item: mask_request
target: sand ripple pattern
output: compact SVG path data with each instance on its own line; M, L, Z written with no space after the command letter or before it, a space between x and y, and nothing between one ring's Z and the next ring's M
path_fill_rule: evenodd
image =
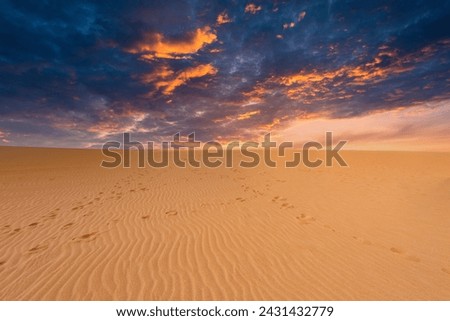
M412 153L407 159L400 153L378 153L350 152L347 156L351 168L271 169L263 166L252 169L226 168L202 169L103 169L98 166L101 157L97 151L10 149L1 148L0 153L0 300L337 300L448 300L450 296L450 201L450 183L450 154Z

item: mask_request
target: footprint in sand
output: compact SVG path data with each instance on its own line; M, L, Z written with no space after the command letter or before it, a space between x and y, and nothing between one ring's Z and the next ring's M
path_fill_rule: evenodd
M48 245L44 245L46 244L42 245L38 245L28 250L29 253L32 254L41 252L47 249L48 247Z
M240 197L239 197L235 199L238 201L243 202L246 200L244 198Z
M254 194L259 194L257 195L263 196L264 194L264 193L258 190L254 189L252 190Z
M360 242L365 245L372 245L372 242L363 238L355 236L353 236L354 239Z
M390 248L391 252L398 254L402 254L403 252L402 250L395 247L392 247Z
M288 199L284 198L283 198L279 196L275 196L274 198L273 196L272 202L285 201Z
M296 219L300 221L300 225L301 224L305 225L313 223L316 219L314 217L305 215L304 213L301 213L300 216L296 216Z
M415 262L419 262L421 261L420 258L417 257L413 255L407 255L405 258L410 261ZM392 247L390 248L391 252L398 254L404 254L404 251L401 249L394 247Z
M294 205L291 204L286 202L288 200L285 198L281 198L280 196L276 196L272 198L272 202L276 203L281 202L285 202L283 203L282 203L280 209L290 209L294 208Z
M291 204L287 203L283 203L281 206L282 209L290 209L295 207Z
M88 213L83 215L83 217L90 216L94 214L94 211L89 211Z
M96 234L96 232L91 233L85 234L80 237L80 239L86 239L90 238Z
M72 223L65 224L62 228L62 230L65 230L69 228L75 224L71 222Z
M178 212L174 210L171 210L164 213L168 216L174 216L178 214Z
M149 215L144 216L140 217L145 220L145 219L149 219Z
M39 223L37 222L35 222L28 225L28 226L33 228L37 226Z
M43 217L45 221L54 219L56 218L58 214L53 212L51 212L47 215L43 216Z
M0 266L3 266L6 262L7 261L0 261Z
M326 224L324 225L323 226L323 227L332 231L332 232L336 232L336 230L331 226Z
M71 239L75 241L77 242L86 241L92 241L96 239L96 236L97 232L91 232L93 233L88 233L76 238Z

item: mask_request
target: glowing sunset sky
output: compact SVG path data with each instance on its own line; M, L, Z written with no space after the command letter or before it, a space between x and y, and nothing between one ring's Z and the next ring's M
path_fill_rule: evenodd
M298 141L313 138L328 130L334 131L339 138L350 140L350 149L450 150L450 1L253 1L5 1L0 2L0 145L83 147L96 147L108 140L117 139L123 131L132 133L134 139L160 141L180 131L183 136L195 131L198 140L260 139L262 134L271 131L277 138Z

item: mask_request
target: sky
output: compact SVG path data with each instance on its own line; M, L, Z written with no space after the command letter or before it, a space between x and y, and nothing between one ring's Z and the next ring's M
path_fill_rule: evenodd
M0 0L0 146L99 147L107 141L120 140L122 133L129 132L134 139L144 142L166 140L178 132L183 136L195 132L197 140L226 142L232 140L262 140L262 135L271 131L276 139L298 142L324 137L326 131L333 131L338 137L349 141L348 147L356 149L429 150L450 150L450 1L405 1L318 0L312 1L44 1Z

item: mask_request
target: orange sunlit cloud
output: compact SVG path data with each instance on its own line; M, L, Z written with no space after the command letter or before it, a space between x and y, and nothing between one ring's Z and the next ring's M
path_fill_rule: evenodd
M163 65L156 69L151 73L143 75L143 77L141 78L143 82L147 83L151 83L156 82L162 79L167 79L173 76L174 72L169 66Z
M258 128L263 130L265 131L269 131L273 129L278 126L281 122L281 119L279 118L274 118L271 122L267 124L259 125Z
M256 111L252 111L248 112L238 115L237 120L244 120L252 117L252 116L260 114L260 110L254 110Z
M411 61L416 61L424 58L420 55L413 55L405 57L401 59L396 57L396 51L389 51L387 47L383 47L381 51L376 55L372 61L355 66L343 66L334 70L321 71L317 70L307 71L302 70L297 73L284 76L274 77L266 81L266 86L273 82L286 87L285 93L289 98L294 99L304 98L304 104L309 104L315 101L325 101L330 97L326 96L331 93L331 88L341 88L344 84L354 86L362 86L371 83L376 83L381 81L392 75L405 73L414 69L414 66L410 65ZM344 89L334 94L336 99L348 99L354 97ZM389 64L384 63L385 56L391 59ZM427 53L432 55L432 50L428 50Z
M162 33L153 33L147 34L144 40L128 50L132 53L141 53L143 58L148 59L162 58L165 59L173 59L196 53L203 48L203 47L216 41L217 37L214 31L208 26L202 28L198 28L194 31L189 33L181 40L173 40L167 39Z
M397 60L387 66L383 66L382 56L396 57L394 52L385 51L379 53L371 62L361 65L355 67L351 66L345 66L335 70L322 72L316 70L312 72L305 72L301 71L298 73L283 77L280 78L280 83L289 86L295 84L314 83L326 80L333 80L339 77L353 78L356 82L364 82L380 78L386 78L388 75L401 73L409 71L413 69L413 67L407 67L403 65L408 61Z
M260 6L258 6L252 3L248 3L250 4L247 4L244 10L244 12L252 14L256 14L258 11L262 10L262 7Z
M232 21L225 10L218 15L218 16L216 21L218 25L224 24L232 22Z
M264 96L267 94L268 90L262 86L257 86L252 89L252 90L248 92L244 92L243 94L246 98L246 100L242 102L242 106L254 105L255 104L260 103L264 101Z
M217 69L211 64L202 64L195 66L186 68L182 70L177 73L175 73L166 66L161 67L154 72L150 74L145 76L143 79L144 82L152 83L156 86L157 90L163 89L161 90L165 95L169 95L173 93L176 88L181 86L185 84L190 80L196 78L200 78L209 75L214 75L217 73Z
M91 126L86 129L89 132L96 134L97 138L104 138L111 135L118 134L126 132L147 132L138 125L147 118L148 114L143 112L130 110L125 112L121 114L116 113L111 110L107 110L102 113L102 122L100 122Z

